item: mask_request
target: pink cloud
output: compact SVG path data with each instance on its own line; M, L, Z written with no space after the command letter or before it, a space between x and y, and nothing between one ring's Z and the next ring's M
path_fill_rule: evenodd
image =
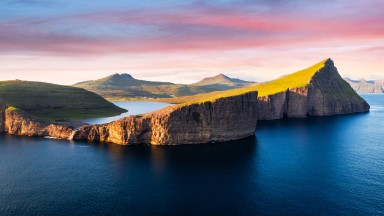
M362 16L349 17L345 14L338 15L332 14L300 12L276 14L270 11L254 13L240 10L227 10L203 7L192 10L169 10L147 11L134 10L128 11L111 11L64 16L40 20L17 20L0 25L0 52L35 52L52 53L62 55L100 55L118 53L179 52L188 51L233 50L249 48L276 48L320 47L332 45L340 45L369 40L381 40L384 35L383 15L377 14ZM82 26L91 26L95 25L108 26L118 25L122 29L137 25L145 30L136 32L127 30L127 36L99 36L97 31L90 37L89 33L84 35L57 31L54 27L60 26L73 28L75 33L82 31Z

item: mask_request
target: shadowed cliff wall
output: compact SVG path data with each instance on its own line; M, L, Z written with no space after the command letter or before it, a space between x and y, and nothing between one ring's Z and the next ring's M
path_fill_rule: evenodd
M341 78L332 60L328 59L325 63L324 67L319 70L312 78L309 84L305 87L288 89L286 91L258 98L258 120L267 120L280 119L285 116L289 118L304 118L308 116L322 116L346 114L362 112L368 112L370 108L369 104L356 93L353 90L348 83Z

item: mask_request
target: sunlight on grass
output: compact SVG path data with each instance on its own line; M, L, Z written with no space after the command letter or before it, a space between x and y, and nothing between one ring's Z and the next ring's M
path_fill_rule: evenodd
M245 94L254 91L258 91L258 97L274 94L285 91L290 88L298 88L303 87L309 84L311 79L320 69L324 67L325 63L328 59L326 59L310 67L300 71L290 74L268 82L260 83L247 87L235 89L224 91L218 91L214 92L183 97L174 98L161 100L162 101L176 104L180 104L182 106L216 100L216 99L234 96Z

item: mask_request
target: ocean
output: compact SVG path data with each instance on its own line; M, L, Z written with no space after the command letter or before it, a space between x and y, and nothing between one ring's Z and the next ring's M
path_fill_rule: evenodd
M233 142L196 145L164 146L122 146L111 144L94 144L83 142L0 135L0 215L179 215L356 215L384 215L384 95L362 95L371 106L371 113L303 119L288 119L272 121L259 121L255 136ZM157 109L167 105L156 103L128 102L117 104L130 110L129 114L137 114ZM92 123L105 122L107 119L90 119Z

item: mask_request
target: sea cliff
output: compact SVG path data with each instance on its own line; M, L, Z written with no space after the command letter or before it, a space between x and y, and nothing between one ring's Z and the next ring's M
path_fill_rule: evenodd
M79 123L69 122L48 122L31 117L30 114L26 113L23 111L13 108L7 108L0 111L1 115L0 132L4 132L8 134L14 135L25 136L48 137L58 138L63 139L72 139L76 132L76 128L80 128L83 124Z
M249 92L244 94L216 99L212 101L207 101L199 103L194 103L186 105L177 105L169 107L141 116L131 116L107 124L86 126L79 130L74 137L75 140L84 140L102 142L109 142L126 145L131 144L140 144L145 143L159 145L189 144L215 142L220 142L244 138L254 134L257 121L257 92Z
M331 59L327 59L311 67L266 83L262 83L249 87L180 98L176 98L182 103L143 115L126 117L110 123L98 125L89 125L78 123L41 120L25 110L10 106L0 102L0 132L23 136L45 136L73 140L82 140L92 142L104 142L124 145L141 144L166 145L191 144L228 141L247 137L255 133L257 120L267 120L280 119L284 117L293 118L304 118L308 116L322 116L346 114L362 112L368 112L370 108L367 102L363 99L352 89L350 85L341 78Z
M93 142L106 142L124 145L141 144L166 145L189 144L217 142L221 142L244 138L253 135L255 132L257 120L257 92L252 91L239 95L218 98L208 101L172 106L141 116L130 116L110 123L98 125L89 125L71 122L48 122L34 118L28 113L22 110L16 108L3 106L0 112L0 132L4 132L12 135L45 137L49 137L72 140L81 140Z
M304 118L308 116L323 116L347 114L363 112L368 112L370 108L369 104L356 93L347 82L342 79L337 70L332 60L330 58L324 62L324 66L314 73L308 84L302 87L287 88L287 90L273 94L259 97L258 100L258 120L270 120L283 118L284 116L290 118Z

